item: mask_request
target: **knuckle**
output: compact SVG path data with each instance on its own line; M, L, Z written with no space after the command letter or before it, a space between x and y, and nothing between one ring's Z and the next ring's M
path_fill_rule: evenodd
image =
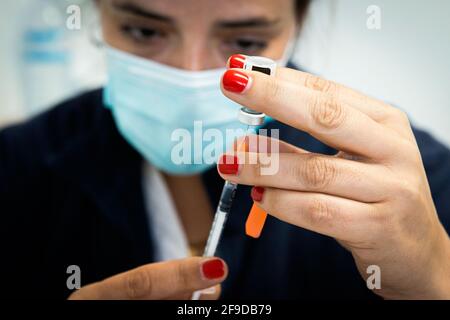
M336 84L334 82L326 80L322 78L309 74L306 77L305 82L305 86L308 88L322 92L326 93L335 94L337 93L338 88Z
M332 207L330 204L323 200L319 199L315 199L310 202L308 213L307 211L307 218L310 225L314 227L315 226L320 227L327 226L331 225L333 221L333 217L335 216L337 209Z
M408 138L398 137L397 139L392 141L396 148L396 152L391 156L398 160L403 161L405 165L412 165L417 168L423 166L421 154L416 141Z
M392 225L392 215L391 215L387 212L384 210L380 210L374 209L369 213L370 221L373 225L376 231L376 235L386 232L390 231L390 229Z
M312 189L322 189L326 187L335 179L336 175L336 168L331 161L327 160L325 157L316 155L311 155L313 156L307 157L303 167L297 174L298 178L303 181L306 187Z
M261 178L262 176L263 165L260 157L258 156L255 160L252 165L251 164L253 178L257 180Z
M176 268L176 277L175 275L176 280L180 287L187 290L188 289L193 286L192 285L190 280L190 276L187 264L183 263L179 263Z
M403 111L397 108L391 108L395 111L393 111L396 117L397 118L404 122L408 122L409 124L409 118L407 114Z
M150 296L152 292L152 283L151 279L150 274L143 269L138 269L130 273L126 278L126 294L129 299L136 299L140 298L144 296Z
M408 201L412 202L420 198L420 192L418 187L416 187L416 184L408 181L401 181L399 187L397 191L397 195L402 198Z
M334 96L330 95L324 96L318 95L312 99L311 99L309 108L311 115L312 119L314 123L323 128L330 130L339 128L343 123L345 119L345 113L343 107Z
M402 110L392 106L390 106L387 108L387 112L388 118L398 123L405 125L409 125L410 123L409 117L408 116L406 112Z

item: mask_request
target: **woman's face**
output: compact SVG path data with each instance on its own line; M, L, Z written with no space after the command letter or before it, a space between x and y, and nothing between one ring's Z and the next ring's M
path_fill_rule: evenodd
M251 55L262 55L274 59L281 58L288 42L296 34L297 26L295 0L100 0L99 5L101 14L104 37L107 43L116 48L175 67L190 70L200 70L224 67L229 56L236 53Z

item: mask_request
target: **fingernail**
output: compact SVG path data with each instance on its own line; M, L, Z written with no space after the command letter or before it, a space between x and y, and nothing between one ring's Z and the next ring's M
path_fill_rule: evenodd
M243 69L245 64L246 57L244 55L238 54L233 54L229 59L229 64L228 62L229 68L236 68Z
M220 259L212 259L203 263L201 267L202 269L202 273L205 278L210 280L222 278L224 276L225 272L225 267L223 261Z
M237 156L227 155L222 155L219 161L218 165L218 169L221 174L233 175L237 174L239 169L239 165Z
M248 84L249 80L249 78L245 73L235 70L227 70L224 75L222 81L224 89L228 91L238 93L242 93L245 89Z
M261 202L263 198L263 196L265 189L262 187L253 187L251 191L251 196L253 200L253 201L257 202Z

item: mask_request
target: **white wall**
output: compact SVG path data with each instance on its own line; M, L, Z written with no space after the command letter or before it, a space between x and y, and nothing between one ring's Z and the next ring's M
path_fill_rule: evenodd
M15 40L19 36L17 30L17 22L8 18L17 16L22 0L9 0L1 2L0 6L0 78L0 126L3 124L23 116L21 94L19 88L19 81L16 69L18 63L16 54L17 44Z
M300 45L300 52L296 55L297 60L315 72L398 106L407 112L415 125L427 129L450 146L450 17L450 1L446 0L415 1L399 0L315 0L309 22L306 27L303 41ZM369 5L378 5L381 9L381 30L369 30L366 26L367 15L366 10Z
M310 20L306 26L296 59L312 71L392 103L407 111L415 124L428 130L450 145L450 132L449 128L450 112L450 22L450 1L446 0L371 0L313 0L314 4ZM3 0L0 5L0 124L19 118L24 116L22 94L17 72L17 55L16 40L18 36L13 17L21 17L17 14L23 3L37 0ZM366 8L372 4L380 6L382 27L380 31L368 30L366 26ZM91 72L89 63L82 74L88 83L90 77L98 77L99 70L93 67ZM92 52L88 50L86 60L93 62Z
M73 58L67 69L68 79L51 79L52 75L56 74L52 68L47 74L36 73L41 71L40 67L32 70L31 75L37 77L30 83L36 83L38 90L49 91L48 99L41 99L47 101L50 106L74 94L100 86L105 81L103 57L100 50L94 46L90 38L90 30L93 30L95 18L91 0L4 0L0 4L0 127L28 116L30 111L25 105L24 75L30 76L30 73L23 73L22 66L23 25L33 18L27 15L27 11L34 10L34 6L29 6L40 2L44 5L46 1L53 1L61 7L65 18L65 8L71 4L76 4L81 6L82 25L80 30L67 31L70 35L69 49ZM61 87L62 80L66 80L67 86ZM54 91L48 87L55 83Z

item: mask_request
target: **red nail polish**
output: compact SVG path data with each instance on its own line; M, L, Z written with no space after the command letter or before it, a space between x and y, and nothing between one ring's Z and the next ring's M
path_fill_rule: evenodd
M225 272L225 267L223 261L220 259L212 259L207 261L202 264L202 272L203 276L207 279L213 280L214 279L218 279L224 276Z
M253 200L253 201L258 202L262 201L263 196L265 189L262 187L253 187L251 191L251 196Z
M222 155L222 156L219 161L218 165L218 169L220 173L224 174L235 175L238 173L239 167L238 159L236 156L228 155Z
M239 71L233 70L227 70L224 75L222 81L224 89L231 92L239 93L243 92L247 85L249 81L249 77L244 73Z
M233 54L229 59L229 68L236 68L243 69L245 64L245 59L247 58L243 55L239 54Z

